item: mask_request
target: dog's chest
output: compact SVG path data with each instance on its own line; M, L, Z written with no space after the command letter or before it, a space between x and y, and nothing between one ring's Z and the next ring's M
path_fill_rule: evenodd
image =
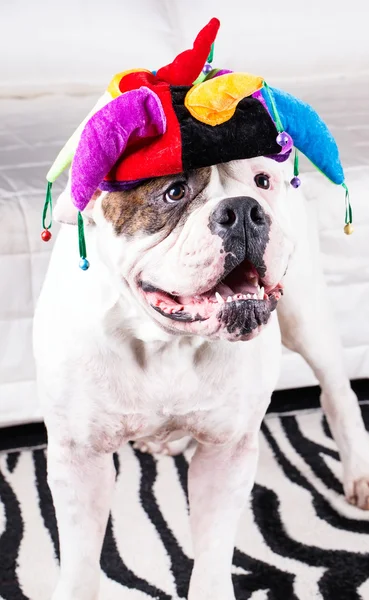
M115 365L107 371L107 377L114 395L114 404L121 406L123 411L148 413L151 419L155 414L161 419L169 419L179 417L195 410L207 410L219 405L219 392L223 395L236 395L241 376L236 365L238 352L232 352L228 344L226 349L220 344L213 345L203 341L199 341L189 338L183 338L167 343L146 343L134 339L124 351L124 358L115 356Z
M99 379L99 395L95 386L94 395L98 400L93 409L95 414L88 417L94 422L89 432L92 445L100 450L113 451L126 441L150 436L163 440L180 432L208 442L224 442L235 434L238 429L244 429L256 413L260 388L261 365L257 348L261 342L242 344L195 342L190 338L182 338L167 344L148 344L135 340L125 347L123 355L114 353L105 362L104 376Z

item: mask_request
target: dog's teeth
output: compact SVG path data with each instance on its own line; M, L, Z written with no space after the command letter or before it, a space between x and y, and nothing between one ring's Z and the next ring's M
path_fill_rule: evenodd
M215 292L215 296L219 304L221 304L225 303L224 299L222 297L219 293L220 292Z
M174 314L179 312L183 310L184 308L184 306L179 306L181 307L175 307L171 309L171 313Z
M256 293L253 294L253 299L258 299L258 297Z
M247 294L247 299L251 299L252 295L251 297L251 294Z
M228 296L227 301L228 302L232 302L233 300L234 299L230 296Z
M263 300L264 298L264 287L261 287L259 293L259 299Z

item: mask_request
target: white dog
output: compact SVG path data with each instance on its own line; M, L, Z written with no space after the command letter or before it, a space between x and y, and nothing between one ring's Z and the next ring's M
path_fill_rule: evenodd
M356 398L346 376L339 342L329 308L315 239L311 241L303 195L289 186L284 166L268 158L255 158L196 170L182 175L151 180L129 192L97 193L84 212L91 269L84 273L76 267L75 226L64 223L57 239L35 318L34 342L40 394L49 438L48 458L49 478L57 516L61 550L61 574L53 600L97 600L99 584L99 561L115 478L112 453L133 439L144 449L174 453L183 450L190 436L199 442L189 472L190 514L195 562L188 596L190 600L234 600L231 566L237 524L254 481L258 455L258 432L280 372L281 341L288 347L302 354L314 371L322 387L322 403L343 462L345 498L364 509L369 508L369 444ZM75 218L68 187L59 199L55 214L62 221L71 223Z

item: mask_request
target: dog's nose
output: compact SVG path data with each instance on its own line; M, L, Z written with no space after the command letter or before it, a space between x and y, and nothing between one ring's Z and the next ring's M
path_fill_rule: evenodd
M269 230L269 224L267 216L260 204L253 197L245 197L240 196L225 199L219 203L210 216L210 221L214 233L219 234L230 234L238 229L242 229L246 233L252 231L256 234L262 235L264 232Z

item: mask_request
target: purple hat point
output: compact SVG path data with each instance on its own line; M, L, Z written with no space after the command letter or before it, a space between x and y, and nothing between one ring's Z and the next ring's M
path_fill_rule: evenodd
M111 169L122 156L128 144L142 139L155 137L163 134L166 130L166 117L159 97L150 88L142 87L129 91L114 99L103 107L88 120L82 132L74 157L71 170L72 180L71 189L73 202L78 210L83 211L95 192Z

